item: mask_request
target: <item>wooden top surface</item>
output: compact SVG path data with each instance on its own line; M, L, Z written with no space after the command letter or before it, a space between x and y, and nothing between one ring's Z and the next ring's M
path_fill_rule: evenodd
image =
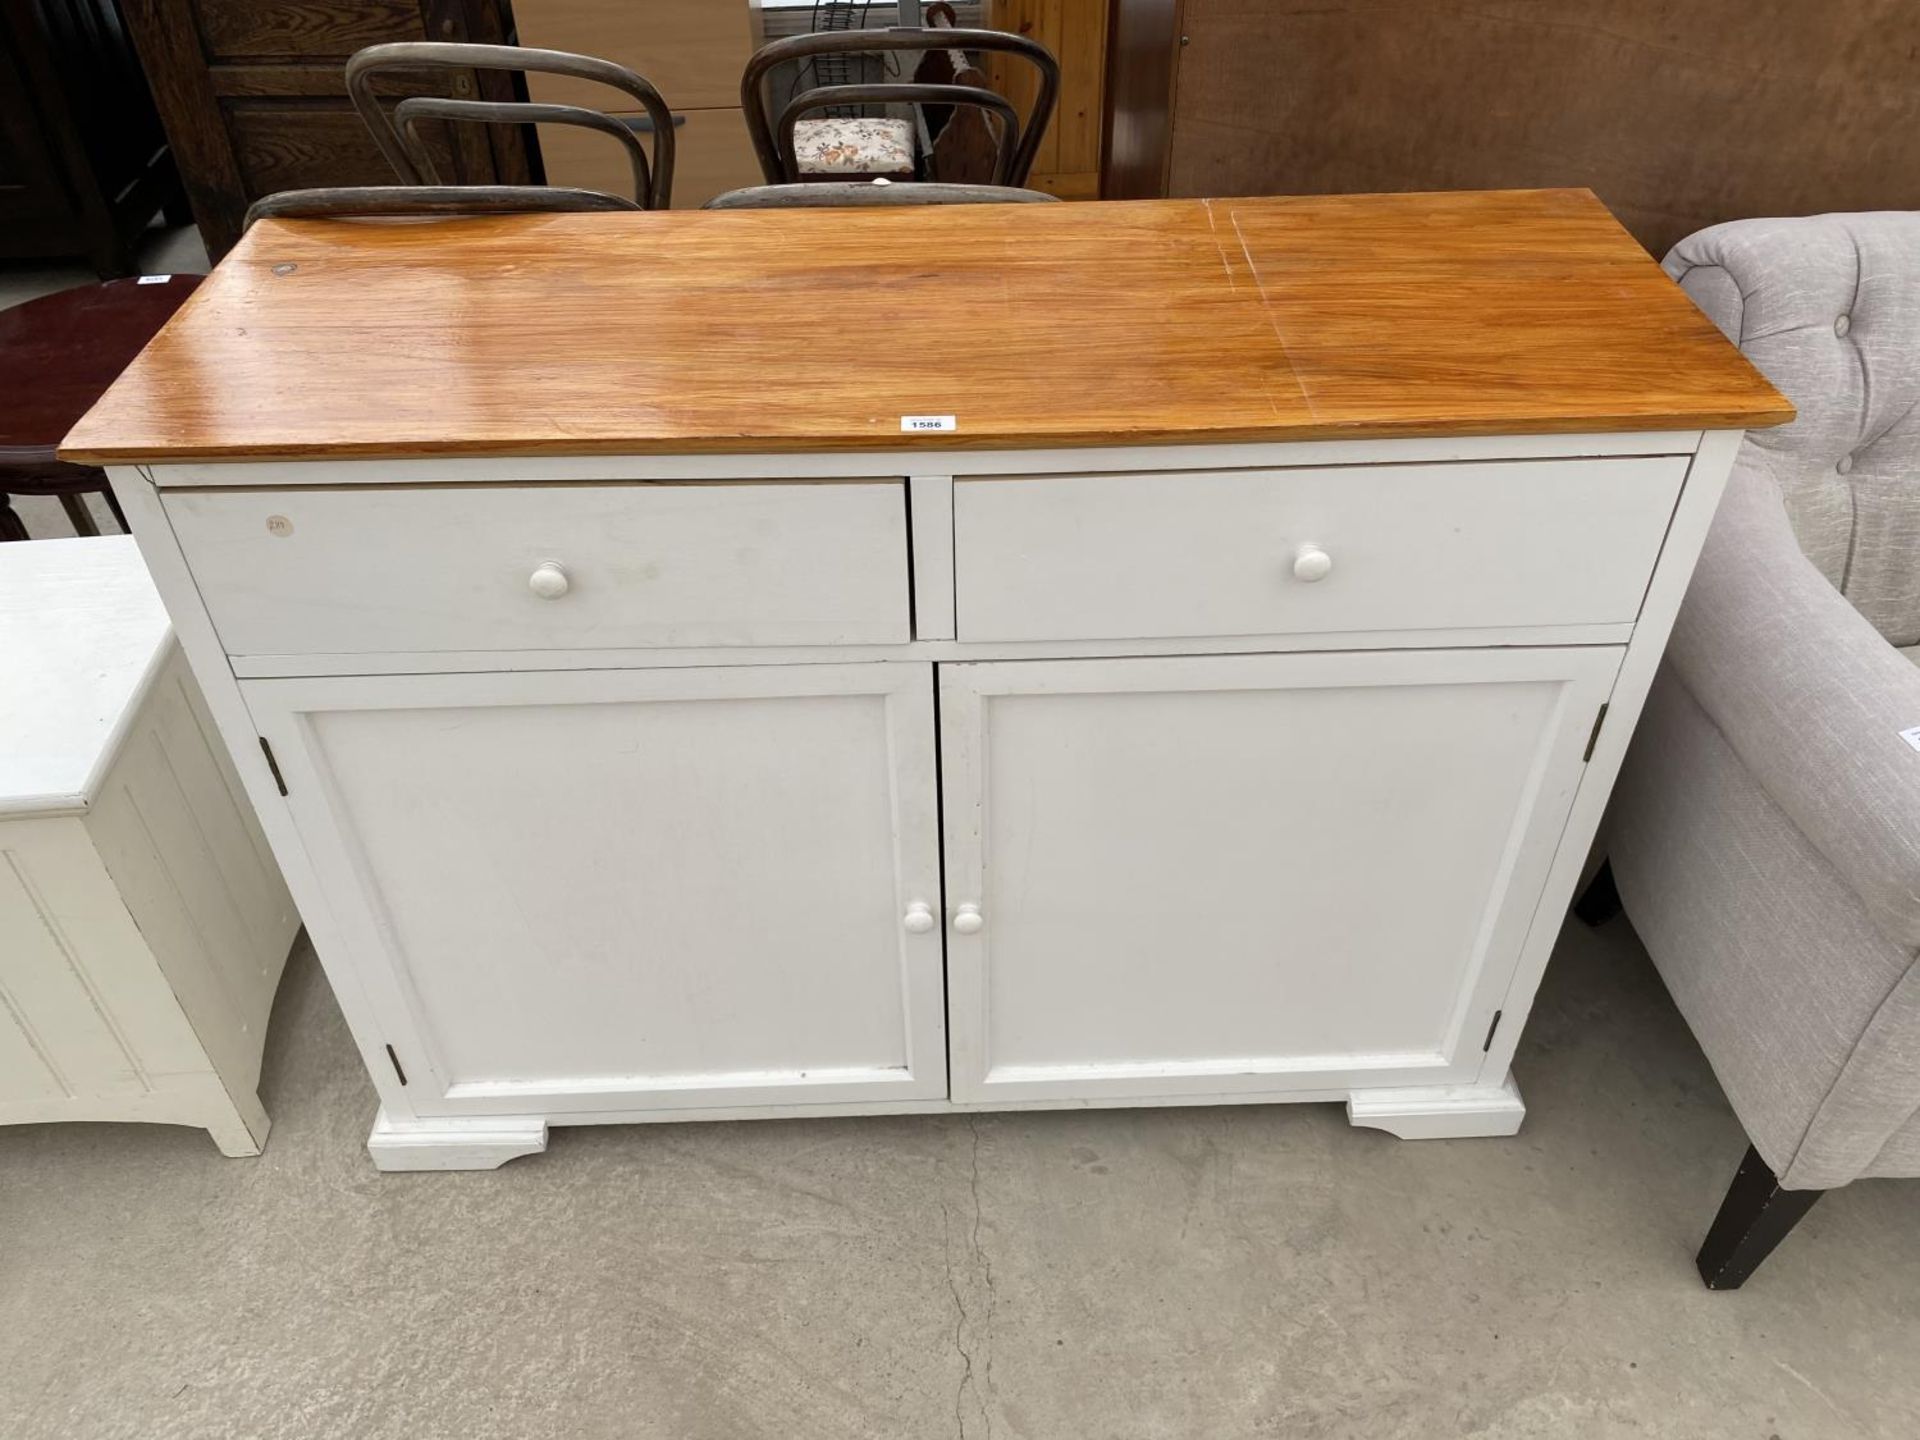
M79 811L87 807L139 700L172 642L168 617L131 536L112 536L0 544L0 745L0 815Z
M1745 427L1784 422L1793 412L1586 190L1565 190L1000 206L524 216L413 223L260 222L68 438L62 456L78 461L970 448ZM902 415L954 415L955 433L902 435Z

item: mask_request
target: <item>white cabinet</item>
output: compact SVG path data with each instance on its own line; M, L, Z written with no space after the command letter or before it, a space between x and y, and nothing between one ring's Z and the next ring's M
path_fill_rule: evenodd
M479 1167L543 1148L549 1125L1047 1106L1345 1100L1353 1120L1409 1137L1511 1134L1525 1112L1508 1072L1520 1030L1738 439L1657 435L1537 437L942 455L948 474L913 474L908 453L320 462L120 472L115 479L382 1096L370 1149L383 1169Z
M940 927L909 918L914 906L940 907L932 668L924 662L259 680L244 686L246 702L276 757L319 888L361 976L408 1104L417 1116L564 1114L941 1097L946 1091Z
M949 1035L953 1097L962 1101L1237 1095L1463 1083L1476 1075L1581 773L1583 749L1622 652L1584 648L1213 656L963 664L941 667L948 901L977 906L981 923L949 938Z

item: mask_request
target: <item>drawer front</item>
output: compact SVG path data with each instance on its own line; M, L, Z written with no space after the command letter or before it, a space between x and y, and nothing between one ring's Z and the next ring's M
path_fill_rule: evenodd
M672 208L696 209L720 192L762 183L762 176L739 108L675 111L675 165L672 192ZM573 126L545 125L537 128L549 185L573 186L631 197L634 193L632 166L624 148L614 137ZM652 155L651 134L640 134L641 144ZM645 123L644 115L621 115L620 120Z
M753 49L752 20L747 0L648 0L644 5L625 0L515 0L514 14L521 45L563 50L616 61L646 77L674 107L738 106L741 71ZM534 100L582 105L605 110L633 108L621 92L594 82L558 76L528 74L529 93Z
M889 643L910 639L905 502L901 481L865 483L699 484L373 488L169 493L165 506L226 650L233 655L529 650L584 648Z
M1491 628L1630 622L1635 620L1687 468L1685 456L1615 459L961 480L954 487L957 632L961 640L1111 639Z

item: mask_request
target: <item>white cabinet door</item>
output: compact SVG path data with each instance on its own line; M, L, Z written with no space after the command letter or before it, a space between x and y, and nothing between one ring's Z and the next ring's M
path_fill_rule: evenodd
M932 675L927 664L853 664L245 681L245 699L277 758L301 837L350 953L344 959L381 1016L419 1115L596 1112L938 1098L946 1093L940 927L905 923L916 901L940 912Z
M1621 658L1618 648L1588 648L1308 654L960 664L940 667L947 873L950 1071L955 1101L1341 1092L1351 1084L1447 1084L1474 1078L1583 769L1583 752Z

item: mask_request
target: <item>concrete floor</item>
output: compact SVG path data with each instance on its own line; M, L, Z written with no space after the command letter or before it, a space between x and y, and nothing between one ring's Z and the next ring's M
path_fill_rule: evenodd
M303 947L289 970L273 1023L263 1093L276 1125L264 1158L224 1161L198 1132L126 1125L0 1129L0 1433L11 1440L194 1437L643 1440L1199 1437L1734 1437L1783 1440L1920 1435L1920 1182L1866 1182L1826 1198L1744 1292L1713 1295L1699 1287L1690 1256L1744 1145L1731 1114L1627 925L1567 929L1516 1067L1532 1113L1517 1139L1410 1143L1350 1128L1332 1105L555 1130L550 1152L490 1173L378 1176L361 1147L375 1104L324 980Z
M100 278L83 263L0 262L0 310L67 288L98 283ZM143 274L206 273L211 266L197 228L166 229L157 225L147 232L138 257ZM57 498L19 495L12 504L34 539L70 537L74 532ZM87 505L101 534L118 533L118 526L102 497L87 496Z

